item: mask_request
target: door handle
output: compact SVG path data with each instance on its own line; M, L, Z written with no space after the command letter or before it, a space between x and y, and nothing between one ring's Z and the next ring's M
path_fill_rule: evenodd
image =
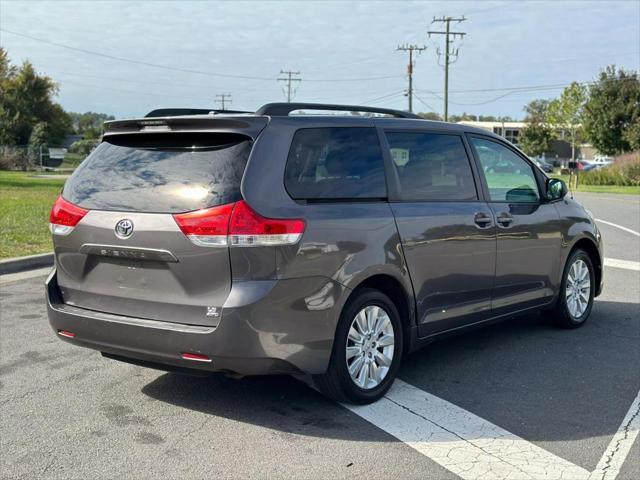
M508 227L513 223L514 219L512 215L508 213L504 212L497 215L497 223L503 227Z
M491 225L492 224L492 220L490 216L484 213L480 212L474 215L474 222L477 226L481 228L485 228Z

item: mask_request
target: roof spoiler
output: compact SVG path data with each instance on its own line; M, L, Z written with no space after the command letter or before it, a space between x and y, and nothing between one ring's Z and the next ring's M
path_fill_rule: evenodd
M208 109L184 108L162 108L153 110L145 115L145 118L154 117L188 116L191 115L204 115L227 114L242 114L253 113L253 112L230 110Z
M255 113L256 115L281 116L287 116L292 112L298 110L309 110L338 111L359 112L383 114L399 118L421 119L421 117L415 114L409 112L391 109L352 105L325 104L307 103L271 103L261 106Z
M104 138L114 135L146 134L151 133L159 134L208 132L213 133L237 133L250 137L255 140L260 132L268 122L268 118L251 115L236 116L226 115L200 115L194 116L180 115L175 116L108 121L104 123Z

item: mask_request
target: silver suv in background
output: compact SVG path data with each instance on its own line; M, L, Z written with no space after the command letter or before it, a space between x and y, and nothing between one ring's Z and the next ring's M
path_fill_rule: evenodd
M375 401L391 387L403 356L446 333L536 310L545 310L560 326L574 328L584 324L603 285L601 236L590 214L568 195L563 181L547 178L523 153L496 135L463 125L426 121L406 112L355 106L299 104L267 104L254 113L219 114L194 110L155 111L143 119L107 122L101 144L72 175L52 209L50 221L55 250L55 267L46 284L49 318L55 333L64 340L101 351L107 357L155 368L261 374L309 375L324 393L338 400L359 403ZM366 115L289 115L297 110L362 112Z

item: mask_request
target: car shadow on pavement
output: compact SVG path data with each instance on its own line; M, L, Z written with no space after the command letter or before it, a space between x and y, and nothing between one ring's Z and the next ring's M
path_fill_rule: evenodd
M247 377L239 379L231 378L220 374L207 377L194 377L171 373L166 373L143 387L142 392L151 397L177 406L236 421L262 426L282 432L321 437L355 440L359 439L372 440L371 428L363 428L363 421L336 403L326 398L303 382L288 376ZM388 436L380 432L379 441L389 440Z
M588 323L576 330L558 329L543 315L528 315L438 341L411 355L404 362L400 375L404 381L452 403L531 441L562 441L613 435L640 388L640 376L636 370L640 360L640 304L597 301ZM289 433L350 440L388 441L389 437L301 382L286 376L231 378L221 375L204 378L164 374L143 387L142 392L149 397L184 408Z

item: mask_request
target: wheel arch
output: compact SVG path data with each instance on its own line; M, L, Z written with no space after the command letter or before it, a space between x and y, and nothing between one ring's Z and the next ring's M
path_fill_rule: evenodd
M403 355L408 352L413 342L411 336L415 326L415 309L413 305L413 297L399 280L391 275L383 273L372 275L362 280L351 292L347 300L347 304L352 296L363 289L368 288L377 290L388 296L397 308L403 328L403 335L404 339L403 346Z
M580 249L586 252L590 259L594 267L595 282L596 284L595 296L597 296L601 293L601 289L603 274L603 264L599 249L595 242L591 239L587 237L582 237L573 244L567 256L567 261L576 250Z

